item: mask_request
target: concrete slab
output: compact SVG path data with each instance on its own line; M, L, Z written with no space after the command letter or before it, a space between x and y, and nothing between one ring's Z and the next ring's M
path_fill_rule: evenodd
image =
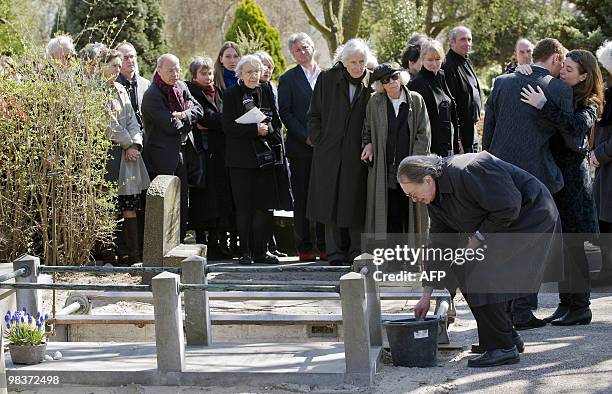
M255 385L281 383L316 385L342 385L345 378L344 344L340 343L301 343L217 344L207 347L187 347L185 352L186 366L184 371L162 374L157 371L155 344L149 343L51 342L47 349L48 355L59 350L63 356L62 360L44 362L37 365L14 365L7 354L6 364L9 389L24 388L29 384L10 385L22 376L55 377L56 385L72 385L115 386L132 384L161 385L188 385L199 386L249 384ZM381 348L372 348L372 358L377 361Z

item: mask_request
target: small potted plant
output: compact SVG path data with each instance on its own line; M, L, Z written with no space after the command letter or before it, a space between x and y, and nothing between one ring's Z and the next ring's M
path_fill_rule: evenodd
M5 334L9 342L8 346L13 364L36 364L42 362L44 359L46 348L46 340L45 323L48 319L48 314L43 315L38 311L34 317L28 312L25 306L21 311L17 310L13 313L9 310L4 317L6 329Z

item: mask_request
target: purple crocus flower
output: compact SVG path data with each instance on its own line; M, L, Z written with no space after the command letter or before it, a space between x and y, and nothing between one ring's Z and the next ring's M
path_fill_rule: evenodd
M48 313L45 313L44 318L44 320L48 320L49 316Z
M4 317L5 322L9 322L10 320L10 314L5 315L5 319Z
M7 330L8 329L12 328L11 327L10 323L6 323Z
M19 331L19 327L17 326L15 326L15 330L17 334Z
M41 315L39 311L38 311L35 316L36 318L36 319L40 318Z
M20 322L23 323L25 322L25 320L23 316L20 318Z
M22 309L25 315L27 312L27 308L24 306Z
M31 325L33 318L32 320L32 316L28 314L27 319L29 324L30 323Z

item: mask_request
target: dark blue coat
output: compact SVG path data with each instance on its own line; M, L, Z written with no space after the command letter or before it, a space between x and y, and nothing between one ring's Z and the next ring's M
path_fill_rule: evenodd
M307 125L307 115L313 91L300 65L296 65L295 67L285 72L279 79L278 94L278 101L280 118L287 129L286 148L286 153L289 158L311 158L313 153L313 148L305 143L308 136Z

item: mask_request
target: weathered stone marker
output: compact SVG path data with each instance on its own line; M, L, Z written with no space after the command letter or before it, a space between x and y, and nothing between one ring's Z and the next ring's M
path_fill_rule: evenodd
M159 372L183 372L185 364L185 347L183 329L183 322L181 308L181 303L179 289L179 276L168 272L164 272L152 278L152 289L154 301L155 331L157 354L157 363Z
M203 345L207 346L212 343L211 330L211 323L209 311L209 299L207 290L184 290L185 326L187 341L187 345ZM182 261L181 282L185 284L207 284L206 271L206 259L199 256L192 256Z
M368 320L370 337L370 344L373 346L382 346L382 324L380 298L379 288L374 278L374 273L376 272L377 268L373 261L374 256L367 254L363 254L354 259L354 268L356 272L360 272L363 267L367 267L367 272L365 276L366 308L366 312Z
M190 256L205 256L206 249L205 245L189 245L181 244L180 235L180 181L178 177L167 175L159 175L152 181L147 193L143 255L143 266L150 267L180 266L181 261ZM143 283L150 283L152 274L143 274Z

